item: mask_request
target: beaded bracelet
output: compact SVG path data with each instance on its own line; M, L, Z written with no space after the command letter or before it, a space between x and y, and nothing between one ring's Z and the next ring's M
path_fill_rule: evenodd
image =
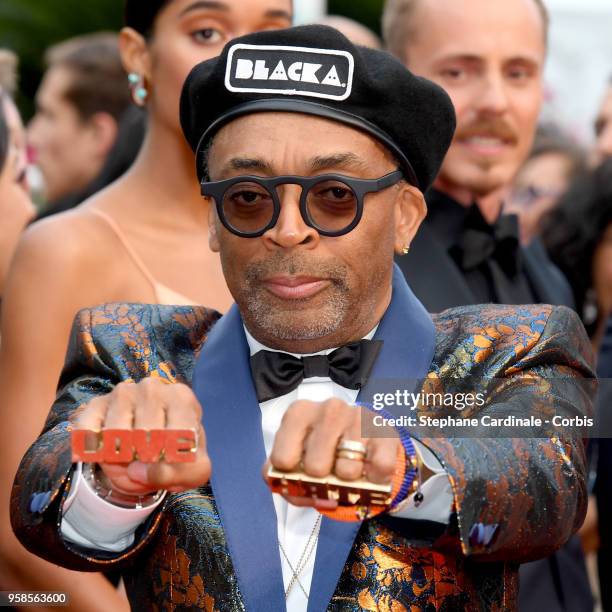
M417 473L417 454L409 432L404 428L399 426L395 426L411 468L406 470L405 476L401 486L397 494L391 503L391 511L407 498L413 486ZM386 419L396 419L396 417L383 409L375 409L369 404L360 402L355 404L364 407L377 414L381 415Z

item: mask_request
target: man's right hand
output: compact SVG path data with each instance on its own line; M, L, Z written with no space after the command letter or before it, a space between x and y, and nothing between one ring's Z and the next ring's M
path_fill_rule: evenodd
M169 463L162 461L147 464L137 461L126 464L99 464L114 488L128 495L140 496L163 489L173 492L180 492L201 486L208 482L211 472L211 463L206 450L205 433L201 423L202 409L192 390L184 384L169 384L154 378L147 378L138 383L123 382L117 385L111 393L94 399L80 409L73 420L73 429L79 429L99 431L105 429L142 429L146 430L163 429L191 429L197 432L196 462L180 463Z

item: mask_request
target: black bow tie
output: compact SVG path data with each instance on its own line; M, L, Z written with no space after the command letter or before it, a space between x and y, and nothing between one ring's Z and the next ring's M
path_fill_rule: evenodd
M519 270L520 253L518 233L518 218L514 215L502 215L493 226L488 225L481 215L479 210L474 206L466 216L464 230L459 244L453 248L453 256L462 269L467 272L478 267L492 258L496 260L499 265L509 277L514 277Z
M296 388L307 377L327 377L343 387L354 390L359 389L365 384L382 345L382 341L363 340L339 348L326 355L309 356L298 358L285 353L262 350L253 355L250 360L251 369L259 403L287 394Z

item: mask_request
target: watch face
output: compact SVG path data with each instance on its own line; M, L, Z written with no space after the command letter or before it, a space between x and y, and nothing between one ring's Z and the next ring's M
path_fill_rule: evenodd
M99 497L109 503L116 506L124 508L137 509L148 507L160 501L166 492L162 490L152 493L140 496L132 495L127 494L112 488L112 484L99 465L92 463L84 463L82 466L82 475L89 489Z

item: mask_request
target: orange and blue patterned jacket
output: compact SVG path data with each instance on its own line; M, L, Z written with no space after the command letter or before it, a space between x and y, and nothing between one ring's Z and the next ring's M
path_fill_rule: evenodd
M81 311L75 322L59 393L43 431L22 460L13 489L11 514L15 533L30 551L56 564L80 571L121 570L133 610L175 610L189 608L226 611L245 610L245 603L215 497L215 484L169 496L138 531L134 546L119 554L84 549L63 539L60 533L61 504L70 490L72 469L68 427L72 413L95 396L109 392L121 381L157 377L190 384L197 358L220 315L206 308L117 304ZM454 511L444 532L431 534L425 527L379 517L359 525L327 607L328 611L400 611L511 610L516 608L518 563L547 556L565 542L581 526L586 510L585 457L582 439L566 438L423 438L448 472L454 495ZM570 397L565 386L562 398L551 384L543 395L542 380L592 378L590 344L576 315L565 307L540 306L465 306L434 315L435 347L427 379L452 392L456 381L475 374L482 380L505 381L475 413L521 414L525 406L537 403L552 414L561 404L569 404L576 415L590 415L592 399L577 388Z

